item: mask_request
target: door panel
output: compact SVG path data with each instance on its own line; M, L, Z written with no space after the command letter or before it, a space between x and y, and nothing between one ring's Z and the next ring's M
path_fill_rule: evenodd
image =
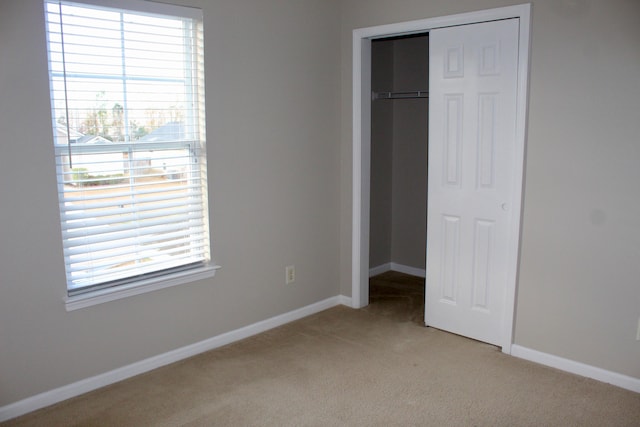
M427 229L427 270L424 324L497 345L502 342L502 321L507 283L507 243L512 217L509 207L513 205L513 187L515 167L516 94L518 47L518 19L505 20L430 30L429 175Z

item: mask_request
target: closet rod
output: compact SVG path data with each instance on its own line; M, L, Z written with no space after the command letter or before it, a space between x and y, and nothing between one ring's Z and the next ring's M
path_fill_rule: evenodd
M409 91L407 92L372 92L372 100L383 99L398 99L421 98L429 98L429 91Z

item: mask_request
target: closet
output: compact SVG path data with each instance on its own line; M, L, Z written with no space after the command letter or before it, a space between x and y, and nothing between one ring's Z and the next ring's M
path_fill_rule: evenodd
M390 269L411 274L424 276L426 257L428 117L429 34L414 35L372 40L371 65L372 95L371 116L370 231L369 268L375 274Z

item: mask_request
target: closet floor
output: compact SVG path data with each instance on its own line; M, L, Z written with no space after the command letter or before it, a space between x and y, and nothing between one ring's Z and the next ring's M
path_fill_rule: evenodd
M424 289L425 279L423 278L393 271L389 271L370 278L369 283L370 304L364 310L387 317L399 322L412 322L424 326Z

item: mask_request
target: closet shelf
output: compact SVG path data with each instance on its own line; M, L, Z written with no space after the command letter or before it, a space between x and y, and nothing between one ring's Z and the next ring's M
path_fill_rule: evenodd
M429 92L425 90L426 91L418 91L396 92L372 92L372 100L383 99L400 99L423 98L429 98Z

